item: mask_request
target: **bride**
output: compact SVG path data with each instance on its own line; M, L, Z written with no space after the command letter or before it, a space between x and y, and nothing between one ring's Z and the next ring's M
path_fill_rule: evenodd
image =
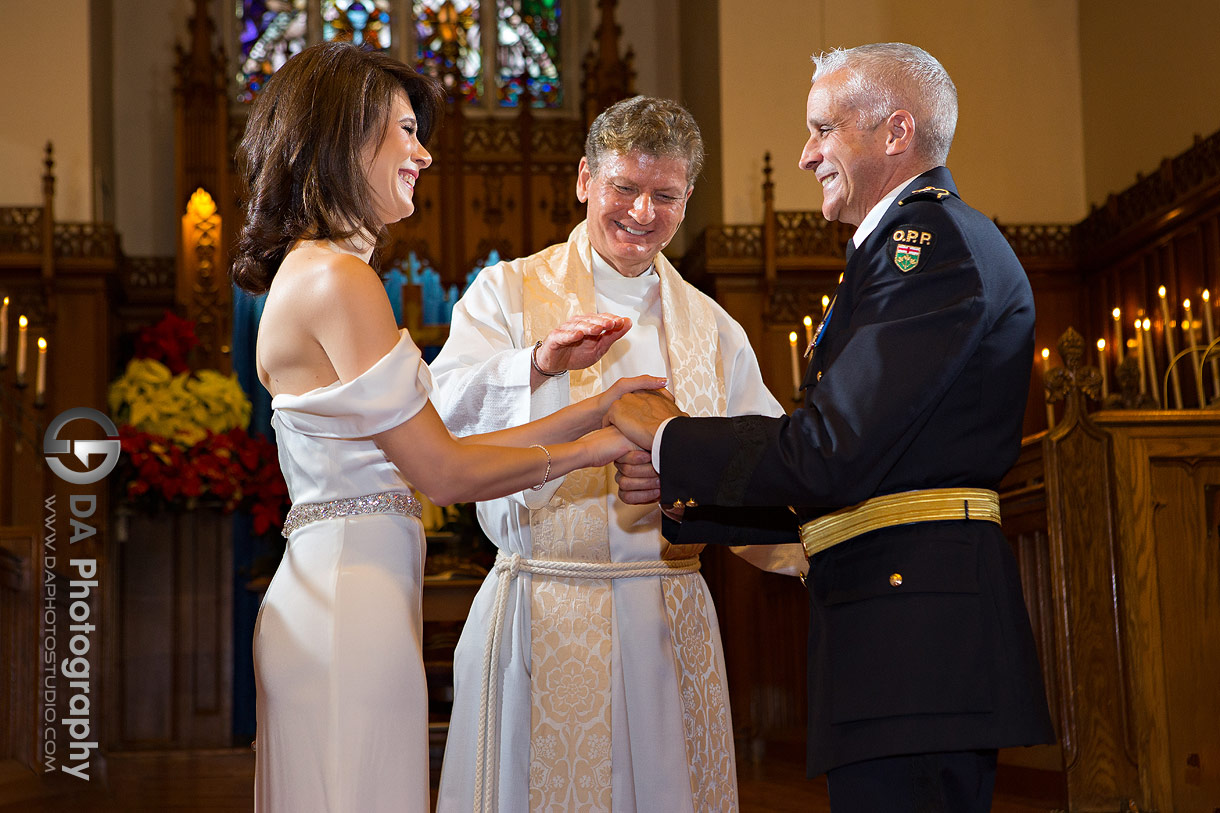
M280 461L294 503L283 528L289 544L259 613L254 642L257 691L256 809L262 811L428 811L429 803L426 690L420 640L424 537L412 484L438 504L498 497L542 484L576 468L605 465L635 447L612 428L600 429L608 405L626 391L664 386L664 380L645 376L622 380L603 393L536 422L513 429L460 439L451 437L429 401L431 377L408 333L397 329L389 299L369 261L386 225L413 214L415 184L432 159L425 147L443 109L441 86L388 56L342 43L327 43L304 50L273 75L254 104L237 159L246 190L246 219L233 262L233 279L246 291L267 295L255 355L260 379L271 394ZM572 346L613 340L629 329L630 319L596 314L570 332Z

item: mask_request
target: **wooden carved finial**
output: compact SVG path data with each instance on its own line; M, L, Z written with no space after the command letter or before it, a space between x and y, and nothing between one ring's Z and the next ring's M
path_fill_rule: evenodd
M776 256L777 234L778 230L775 211L771 161L770 151L764 153L763 214L764 281L767 292L773 291L777 278L777 265Z
M1116 373L1117 388L1106 397L1103 402L1103 409L1157 409L1157 403L1147 392L1140 392L1140 375L1138 359L1130 353L1118 367Z
M44 160L45 171L42 177L43 184L44 206L48 211L47 218L53 218L52 209L55 186L53 147L52 141L48 140L45 147Z
M598 0L602 18L595 33L596 51L591 48L583 62L584 73L582 84L582 109L586 133L597 115L616 102L634 95L634 51L629 46L623 58L619 56L619 38L622 30L615 21L615 8L618 0Z
M180 44L175 45L177 60L174 68L176 80L175 90L179 93L225 93L226 67L223 46L216 42L216 28L210 16L208 0L195 0L192 14L188 24L189 45L186 49Z
M1047 402L1052 403L1067 399L1067 412L1063 422L1082 416L1084 411L1082 395L1096 401L1100 399L1101 375L1096 367L1084 365L1084 338L1073 328L1069 327L1061 336L1057 344L1057 349L1064 362L1064 366L1053 368L1046 374L1044 384Z
M51 294L51 283L54 273L54 199L55 185L53 145L49 139L45 147L43 186L42 245L41 274L49 298Z
M44 160L45 172L43 176L44 186L49 183L53 191L54 179L53 168L54 168L53 145L52 141L48 140L45 147L45 155Z

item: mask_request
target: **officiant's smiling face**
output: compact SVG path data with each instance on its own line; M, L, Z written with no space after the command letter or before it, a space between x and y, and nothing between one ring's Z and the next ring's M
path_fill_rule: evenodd
M587 160L582 158L578 171L577 194L579 200L588 204L587 218L589 239L594 249L622 275L635 277L647 270L656 255L670 242L685 216L685 206L694 187L688 181L688 161L683 158L632 151L626 154L611 152L602 157L596 175L591 170Z

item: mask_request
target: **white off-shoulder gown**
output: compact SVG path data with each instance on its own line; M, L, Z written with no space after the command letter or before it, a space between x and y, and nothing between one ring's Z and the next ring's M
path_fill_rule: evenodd
M266 813L378 813L427 813L429 806L426 685L421 653L421 592L425 547L423 525L413 516L377 514L320 520L294 531L258 614L254 644L257 697L256 810ZM296 395L278 395L272 401L281 466L294 504L323 502L389 491L410 492L409 483L369 437L409 420L425 405L433 386L429 372L406 330L393 350L357 378Z

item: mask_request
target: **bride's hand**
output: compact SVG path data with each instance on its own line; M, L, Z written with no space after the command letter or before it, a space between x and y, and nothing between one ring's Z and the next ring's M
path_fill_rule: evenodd
M581 442L585 444L589 451L589 466L606 466L630 452L639 448L625 437L619 430L611 426L590 432L581 438Z
M627 393L644 390L656 390L671 401L675 400L673 395L666 389L667 379L648 375L621 378L599 395L593 397L589 400L595 404L597 414L595 425L604 425L606 413L614 402Z

